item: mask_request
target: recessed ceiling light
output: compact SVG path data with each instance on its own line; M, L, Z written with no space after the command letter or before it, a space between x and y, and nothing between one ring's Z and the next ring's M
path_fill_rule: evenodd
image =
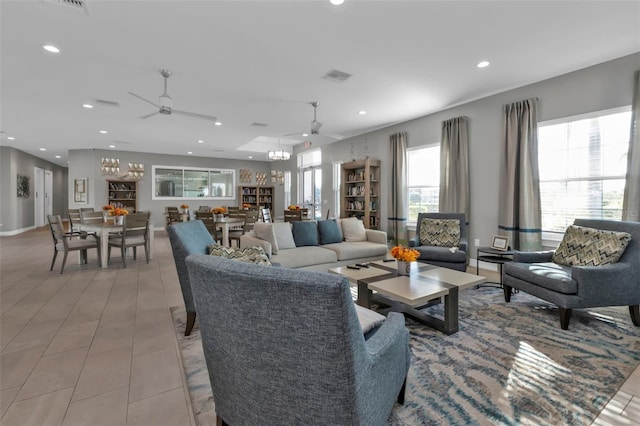
M363 110L361 110L357 113L360 115L366 115L367 112Z
M103 134L107 134L108 132L105 130L99 130L99 133Z
M302 135L303 137L307 137L310 135L307 133L303 133Z
M486 61L482 61L477 64L478 69L479 68L484 68L489 66L490 64L490 62Z
M252 156L248 156L249 159L252 159L254 157Z
M193 153L190 151L186 153L190 154L188 155L190 155Z
M204 143L204 142L205 141L201 140L196 141L201 144Z
M117 146L113 145L109 145L109 148L114 148Z
M91 109L93 108L93 105L89 104L84 104L82 105L84 108Z
M217 121L213 123L215 124L213 125L220 126L223 124L221 122Z
M344 0L330 0L330 3L333 5L340 5L344 3Z
M59 159L62 157L60 155L56 155L55 158Z
M15 140L15 137L9 136L6 138L9 140Z
M56 46L50 45L44 45L43 48L47 51L53 53L59 53L60 51Z
M46 151L46 149L45 148L41 148L38 150L42 151Z

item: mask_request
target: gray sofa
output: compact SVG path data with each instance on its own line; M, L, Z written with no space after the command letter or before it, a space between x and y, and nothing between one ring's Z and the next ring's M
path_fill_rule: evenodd
M257 223L253 233L243 235L240 239L240 247L261 246L271 261L287 268L299 268L326 272L329 267L365 262L384 258L388 252L386 232L377 230L365 229L361 222L354 218L323 221L308 221L284 223ZM330 238L323 238L323 230L330 225L337 234L332 234Z
M420 254L418 260L421 262L465 272L467 268L468 262L467 250L468 242L466 221L464 213L419 213L417 221L416 234L409 242L409 246L418 250ZM422 245L420 239L420 233L423 219L442 219L447 220L451 219L458 220L460 225L460 229L459 242L453 251L451 246L441 245Z
M218 424L285 425L385 425L395 402L403 403L406 377L410 362L409 335L402 314L392 312L378 328L365 336L359 324L347 279L338 275L255 265L213 256L189 255L186 260L198 315L204 353L214 398Z
M574 225L608 231L625 232L631 235L631 240L618 262L599 266L566 266L552 262L553 252L515 252L512 262L504 263L503 274L504 294L506 303L511 300L513 287L557 305L559 309L561 327L566 330L569 324L572 308L588 308L608 306L628 306L633 324L640 327L640 223L602 220L575 219Z

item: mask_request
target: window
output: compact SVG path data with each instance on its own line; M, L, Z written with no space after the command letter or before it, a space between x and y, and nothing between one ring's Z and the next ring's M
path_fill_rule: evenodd
M233 200L236 198L235 193L235 170L229 169L223 169L185 168L166 166L152 166L153 178L153 195L152 199L157 200L188 199L204 199Z
M624 190L631 116L630 108L615 109L592 114L539 123L539 167L543 238L559 240L575 218L598 218L620 220L622 213L622 203Z
M341 168L342 162L338 161L332 163L333 169L333 186L334 202L335 214L334 212L335 217L340 217L340 198L341 176Z
M438 212L439 208L439 190L440 168L440 145L439 144L407 151L408 175L408 218L407 222L415 224L417 221L418 213L425 212Z
M299 187L299 200L302 200L302 208L309 208L309 217L317 219L322 217L322 181L321 158L321 149L314 150L305 152L298 155L299 179L298 183Z
M290 204L291 206L291 172L289 171L284 171L284 204L283 209L287 209Z

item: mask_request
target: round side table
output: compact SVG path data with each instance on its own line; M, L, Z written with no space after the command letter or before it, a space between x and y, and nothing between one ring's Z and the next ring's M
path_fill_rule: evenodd
M485 262L499 265L498 266L500 277L500 282L490 283L492 282L485 283L482 285L493 284L501 288L503 287L502 278L503 263L511 262L514 251L510 249L506 250L497 250L490 247L477 247L476 266L476 274L479 275L479 262ZM475 288L481 287L480 285Z

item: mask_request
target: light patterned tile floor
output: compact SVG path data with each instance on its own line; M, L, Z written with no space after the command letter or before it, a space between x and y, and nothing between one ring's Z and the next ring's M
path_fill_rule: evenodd
M142 255L135 262L130 258L124 270L116 252L108 270L97 269L96 254L89 252L89 265L77 265L77 256L70 254L64 274L59 274L60 258L53 272L49 271L52 252L50 233L46 227L15 236L0 238L0 426L48 425L85 426L103 425L114 426L150 425L159 426L194 426L194 422L169 309L183 303L168 240L164 232L156 232L154 257L147 266ZM640 425L640 369L638 367L594 423L598 425ZM491 271L481 271L494 279Z

